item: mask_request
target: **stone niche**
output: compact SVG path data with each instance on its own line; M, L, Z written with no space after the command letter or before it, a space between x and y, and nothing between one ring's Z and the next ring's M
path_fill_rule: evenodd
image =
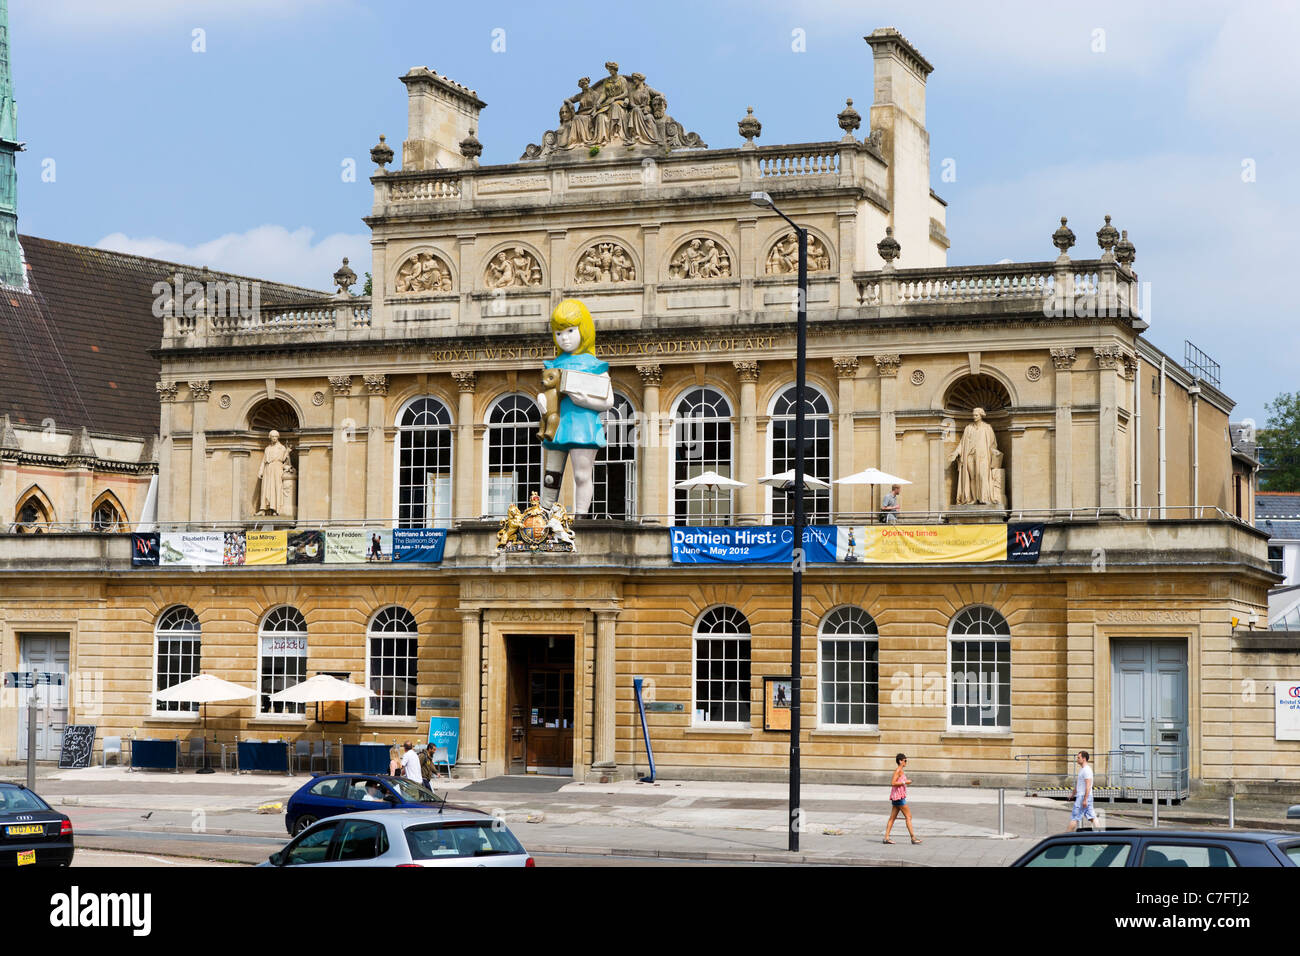
M1013 464L1010 428L1012 424L1012 401L1006 385L989 374L980 373L961 377L951 384L944 396L943 417L953 421L955 429L953 440L944 444L943 511L1008 511L1012 504L1009 499ZM1002 464L994 469L993 479L1000 500L986 504L960 505L956 503L958 487L958 464L949 462L949 458L956 449L966 427L973 422L973 413L976 408L984 409L984 420L992 427Z
M249 451L249 465L241 494L247 520L271 523L291 523L296 519L298 508L298 445L300 425L297 414L288 402L278 398L264 400L253 407L250 412L243 442ZM271 443L269 435L271 431L279 432L279 440L288 451L282 470L281 487L281 508L277 515L259 515L261 489L258 473L267 446Z

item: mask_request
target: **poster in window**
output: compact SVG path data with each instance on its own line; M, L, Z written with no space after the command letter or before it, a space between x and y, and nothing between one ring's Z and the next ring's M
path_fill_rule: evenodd
M790 731L791 725L792 678L788 676L764 676L764 731Z

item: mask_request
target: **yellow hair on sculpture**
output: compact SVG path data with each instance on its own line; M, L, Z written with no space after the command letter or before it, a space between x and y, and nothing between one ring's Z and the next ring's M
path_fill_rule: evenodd
M566 328L577 327L580 331L580 345L572 354L594 354L595 331L593 318L585 305L577 299L565 299L558 304L551 316L550 323L553 339L556 333ZM557 351L561 351L556 342Z

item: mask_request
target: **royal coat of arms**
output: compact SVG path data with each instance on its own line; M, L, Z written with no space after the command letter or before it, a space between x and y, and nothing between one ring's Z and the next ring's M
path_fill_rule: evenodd
M497 551L564 552L576 552L576 543L571 524L573 518L558 501L548 509L541 505L539 495L535 492L530 495L528 508L522 511L514 504L510 505L506 516L502 521L497 534Z

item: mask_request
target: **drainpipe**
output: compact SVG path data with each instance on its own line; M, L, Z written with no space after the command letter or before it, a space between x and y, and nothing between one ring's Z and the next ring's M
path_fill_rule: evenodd
M1166 497L1166 357L1162 356L1160 370L1158 435L1159 447L1158 493L1159 514L1162 519L1166 517L1165 503Z
M1192 460L1192 494L1193 516L1196 514L1195 510L1199 502L1199 398L1201 391L1200 386L1195 384L1188 390L1192 400L1193 451Z
M1133 398L1134 410L1134 478L1133 482L1134 510L1134 517L1140 516L1141 500L1141 451L1142 447L1141 436L1141 385L1142 381L1141 370L1141 360L1135 358L1137 365L1137 370L1134 376Z

